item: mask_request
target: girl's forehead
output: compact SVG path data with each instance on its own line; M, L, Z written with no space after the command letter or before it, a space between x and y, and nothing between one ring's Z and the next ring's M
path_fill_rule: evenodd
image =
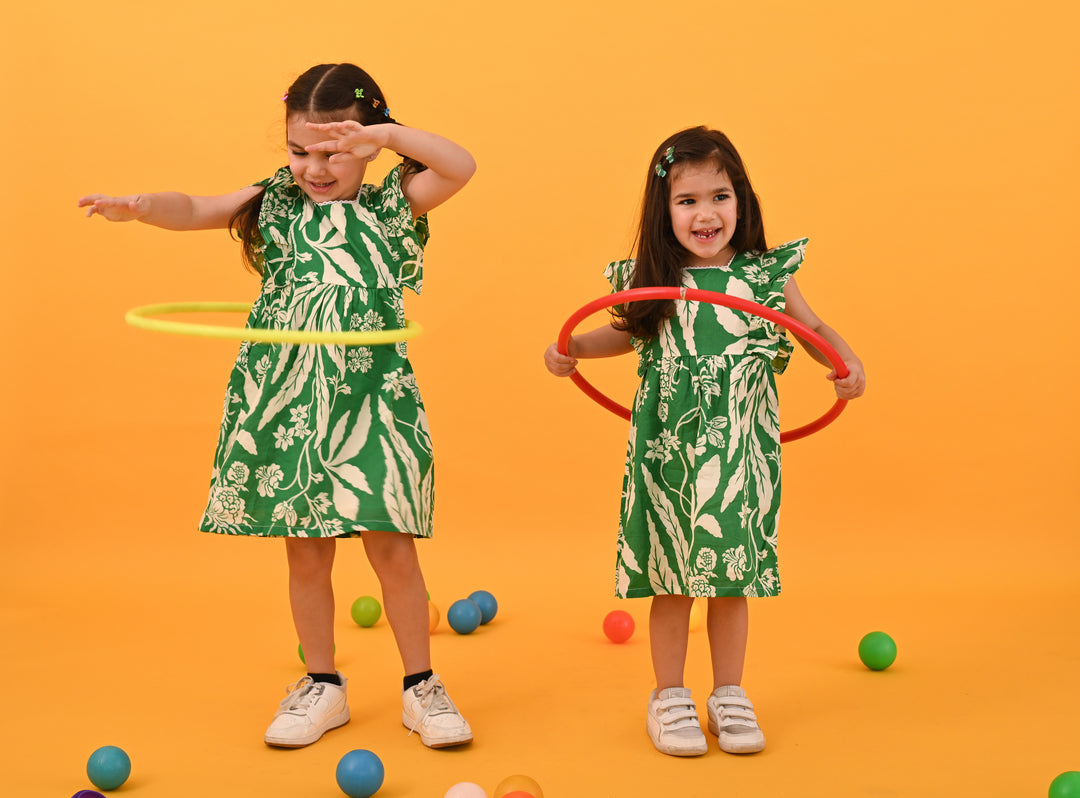
M689 184L706 184L710 187L718 187L723 185L730 186L731 181L725 170L718 163L711 161L704 162L686 162L678 164L672 169L671 177L672 183Z

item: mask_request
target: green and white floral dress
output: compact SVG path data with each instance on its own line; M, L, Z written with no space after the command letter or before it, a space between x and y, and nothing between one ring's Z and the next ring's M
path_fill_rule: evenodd
M239 535L314 537L355 536L366 530L390 530L428 538L432 533L433 465L428 423L404 343L366 347L243 343L228 382L208 504L199 528L205 531ZM425 216L415 220L402 190L400 166L379 186L364 184L355 201L315 204L297 187L288 168L283 168L267 181L258 223L265 242L262 289L247 320L250 327L298 330L376 330L404 326L403 287L421 291L423 249L429 236Z
M616 593L623 598L658 595L717 596L772 596L780 592L777 564L777 520L780 498L780 452L777 397L774 374L783 371L793 347L779 327L761 318L708 303L675 300L676 312L652 339L632 341L639 356L640 383L633 407L624 477L616 569ZM802 262L806 238L760 253L739 253L727 267L685 269L682 286L735 295L783 312L784 286ZM616 291L629 286L634 261L610 263L606 275Z

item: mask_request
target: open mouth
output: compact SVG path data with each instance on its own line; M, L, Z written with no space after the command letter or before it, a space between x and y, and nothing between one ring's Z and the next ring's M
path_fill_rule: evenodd
M692 235L699 241L708 242L714 240L720 233L720 228L710 228L712 229L696 230L692 231Z
M308 181L308 185L314 192L321 193L328 191L333 185L334 181L326 182L320 182Z

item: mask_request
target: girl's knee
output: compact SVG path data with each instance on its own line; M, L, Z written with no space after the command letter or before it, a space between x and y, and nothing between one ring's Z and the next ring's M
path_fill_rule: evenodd
M332 569L336 548L336 541L332 538L287 538L286 543L286 550L290 572L295 573L319 573L328 572Z
M371 564L377 575L381 579L390 574L398 575L413 571L419 571L419 563L413 539L411 535L395 532L364 532L363 538L367 555Z

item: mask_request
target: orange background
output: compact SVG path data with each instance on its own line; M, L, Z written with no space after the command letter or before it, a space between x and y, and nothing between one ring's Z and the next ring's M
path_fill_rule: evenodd
M66 0L4 10L7 45L0 53L6 186L2 196L3 469L0 473L5 557L0 607L9 698L0 733L8 795L68 795L85 786L84 759L100 744L125 746L136 768L120 795L335 795L333 764L349 748L375 749L388 768L381 796L440 796L457 780L493 786L508 773L528 772L555 796L700 794L761 795L1041 795L1057 772L1080 769L1078 665L1077 378L1073 339L1080 114L1075 9L1065 2L751 2L721 6L558 0L523 6L476 1L322 6L280 2L77 3ZM74 201L86 192L227 192L268 175L285 160L279 98L294 76L316 62L355 60L380 81L398 120L458 139L476 155L480 171L463 193L433 214L424 296L406 302L426 332L409 346L429 410L439 466L436 539L420 546L432 597L441 608L483 586L501 599L500 618L471 637L437 633L434 658L478 735L468 750L431 753L406 736L395 720L399 666L386 625L358 631L347 617L352 598L378 589L358 547L338 555L341 669L349 676L354 722L301 753L267 751L259 740L283 686L299 677L279 543L196 535L234 343L140 333L121 321L128 307L162 301L252 298L257 287L225 232L180 234L83 218ZM650 682L644 604L612 599L614 539L626 425L544 370L540 354L572 310L605 292L604 263L626 255L650 153L672 131L701 122L725 130L739 147L764 206L770 243L811 237L799 285L816 311L848 338L867 366L870 392L824 433L786 447L781 599L755 603L746 683L771 741L764 755L680 761L654 754L641 727ZM784 427L803 423L832 402L820 372L804 355L781 382ZM896 636L902 656L890 671L869 675L853 658L859 636L880 627ZM634 383L631 359L585 364L589 378L627 402ZM631 610L642 627L624 648L603 641L599 619L615 605ZM707 685L704 639L693 639L687 677L703 706Z

